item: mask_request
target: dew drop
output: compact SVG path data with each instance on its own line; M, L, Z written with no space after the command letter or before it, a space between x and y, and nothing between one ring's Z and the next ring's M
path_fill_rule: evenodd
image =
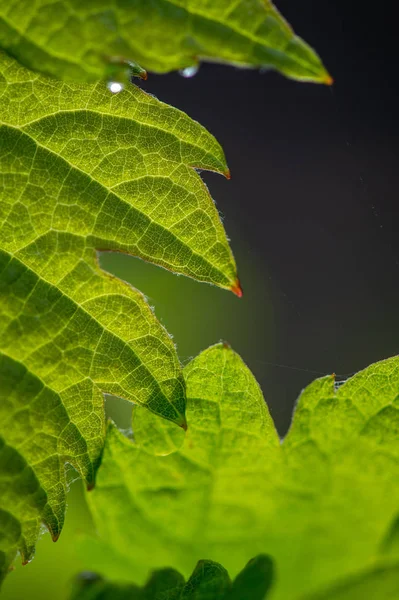
M194 77L197 73L199 69L199 67L198 65L194 65L185 68L179 71L179 74L185 78L189 78Z
M114 81L108 83L107 86L110 91L115 94L118 93L123 90L123 84Z

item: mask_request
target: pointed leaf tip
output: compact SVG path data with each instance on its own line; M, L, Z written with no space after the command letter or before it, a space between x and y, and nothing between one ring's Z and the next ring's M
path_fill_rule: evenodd
M239 280L237 277L237 279L233 286L230 288L233 293L239 298L241 298L243 295L243 291Z
M225 175L226 179L230 180L231 178L231 174L230 169L227 168L225 172L224 173L224 177Z
M143 80L147 80L148 76L147 71L138 64L134 62L129 61L128 63L130 67L131 74L134 78L135 77L139 78Z
M328 86L330 86L334 84L334 80L332 76L328 74L327 74L324 80L324 83Z

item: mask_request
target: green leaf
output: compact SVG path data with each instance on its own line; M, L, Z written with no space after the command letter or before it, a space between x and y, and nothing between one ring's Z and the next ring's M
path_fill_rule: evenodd
M0 6L0 46L30 68L59 78L71 80L96 80L110 77L116 64L134 60L147 69L162 73L195 65L201 60L224 62L241 66L274 68L295 79L325 83L332 81L318 56L304 41L297 37L270 0L217 0L131 0L125 3L114 0L69 1L39 0L28 2L21 0L9 0Z
M55 540L60 534L64 517L66 485L65 464L71 464L92 486L105 436L103 393L113 394L139 404L181 426L185 426L185 385L173 342L157 320L140 292L103 272L98 265L97 250L113 250L129 253L191 277L237 290L236 267L216 209L195 167L228 173L223 153L215 138L185 114L162 103L132 85L120 94L112 94L103 83L94 86L62 83L33 74L2 53L0 59L0 466L0 565L7 566L19 547L24 561L30 560L41 523L45 522Z
M88 497L99 535L89 568L98 568L106 577L128 580L134 568L135 580L142 582L150 569L168 565L188 575L197 561L204 556L223 564L233 576L253 553L268 553L276 562L277 578L272 600L296 600L379 563L382 545L397 518L399 499L399 357L373 365L339 386L331 375L315 381L301 394L291 429L284 442L280 443L260 391L253 377L239 357L226 346L218 345L205 351L186 367L188 432L180 448L181 440L166 438L170 427L143 410L135 409L134 430L141 424L134 445L110 424L97 487ZM143 444L142 437L150 428L150 422L157 432Z
M122 564L132 564L141 584L151 569L171 566L188 575L203 556L214 558L215 548L231 549L239 567L250 558L244 551L257 552L258 543L251 526L252 506L265 503L262 490L255 485L272 475L279 457L279 440L258 385L237 355L222 345L206 351L186 367L185 372L188 393L189 427L182 448L166 456L151 455L151 440L156 439L156 453L161 454L160 435L147 440L143 448L138 440L134 446L111 424L109 429L97 487L88 498L102 540L106 541L106 548L99 548L98 554L106 564L94 564L94 569L108 576L107 565L118 564L116 577L123 578ZM169 427L139 410L135 414L133 429L135 433L138 419L148 428ZM131 568L125 572L125 579L130 574ZM245 495L245 487L253 493ZM262 455L269 457L266 465Z
M365 600L397 600L399 597L399 563L397 562L399 547L399 519L396 517L390 527L381 545L381 553L374 566L335 583L318 593L312 594L300 600Z
M260 555L249 561L245 568L239 573L233 583L231 591L228 596L228 600L248 600L249 597L252 600L263 600L267 595L274 581L274 567L272 559L265 555Z
M344 582L339 583L324 592L309 596L305 600L397 600L399 597L399 564L393 564L389 565L379 565L370 570L355 576Z
M71 600L180 600L182 592L185 586L185 580L178 572L171 569L163 569L153 573L144 587L129 584L125 585L120 585L109 582L94 574L90 573L82 574L79 578L75 587L75 591L72 595Z
M231 587L231 582L228 574L224 567L219 564L212 561L203 560L199 561L193 573L181 593L181 600L204 600L223 599L228 596L228 592Z
M172 569L164 569L153 572L147 583L142 587L129 584L125 585L111 583L91 573L85 574L80 577L72 600L249 600L264 600L271 586L273 565L269 557L261 555L252 560L232 583L227 572L220 564L207 560L199 561L187 583L180 574Z

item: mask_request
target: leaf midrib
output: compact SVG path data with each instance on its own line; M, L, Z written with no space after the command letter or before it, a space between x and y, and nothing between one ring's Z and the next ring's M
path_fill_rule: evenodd
M287 42L284 50L279 50L266 43L263 39L248 32L244 32L236 27L233 27L230 23L214 18L211 19L200 11L191 10L189 11L183 6L173 0L164 0L165 3L168 3L175 7L182 9L189 15L191 14L200 18L206 21L210 21L221 25L239 35L245 39L249 39L254 44L262 45L273 53L282 56L290 56L296 62L311 72L313 66L318 66L311 63L306 62L299 57L286 52L286 48L291 41L296 40L303 42L294 32L292 29L279 13L279 17L283 20L284 24L288 29L292 37L292 39ZM316 70L314 74L318 74ZM278 12L277 9L272 5L275 9Z
M192 140L188 141L178 137L172 129L165 129L160 126L155 125L142 119L138 119L136 115L131 119L127 116L109 112L105 110L96 110L93 108L67 109L58 108L50 111L43 116L24 122L21 126L20 124L14 125L8 122L0 121L0 125L12 128L25 133L34 141L39 145L45 148L59 156L56 152L38 142L26 129L33 125L40 123L55 115L70 114L74 115L79 114L91 114L103 117L108 117L118 122L125 121L129 122L130 120L140 125L143 125L157 132L161 131L169 136L173 136L177 143L183 143L209 155L207 151L204 147L194 143ZM183 164L193 169L200 169L225 175L225 171L220 168L219 170L215 168L201 166L201 167L181 161L167 159L171 162L178 164ZM148 100L151 96L138 87L133 85L136 90ZM216 161L220 163L219 159L211 154ZM86 88L86 84L81 85L82 90ZM167 105L161 105L167 108ZM91 174L81 171L89 175Z
M56 51L52 52L47 51L44 46L41 46L26 33L28 32L22 32L12 23L5 17L0 17L0 22L4 22L8 28L14 32L23 39L26 39L33 46L37 48L39 52L43 52L49 56L55 58L61 62L77 67L82 70L81 64L77 61L72 60L64 55L59 55ZM7 52L18 60L21 60L13 54L12 49L6 48ZM85 69L94 75L98 72L91 70L85 63ZM29 60L25 64L30 65Z

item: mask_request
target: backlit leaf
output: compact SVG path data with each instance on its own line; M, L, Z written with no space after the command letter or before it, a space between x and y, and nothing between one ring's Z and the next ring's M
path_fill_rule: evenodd
M270 0L131 0L124 2L113 0L93 0L82 2L78 0L39 0L33 1L9 0L0 4L0 46L30 68L61 78L72 80L95 80L112 77L116 68L122 69L124 60L137 61L146 69L162 73L195 65L201 60L224 62L241 66L275 68L293 79L326 83L331 83L331 79L318 56L304 41L297 37Z
M104 84L66 84L29 72L3 53L0 57L0 567L4 571L19 548L24 561L30 560L41 523L45 522L55 540L60 534L64 517L66 485L65 463L72 465L92 486L105 436L103 393L114 394L141 405L179 425L185 427L185 387L175 347L139 291L101 271L98 264L97 250L113 250L133 254L179 273L238 291L235 264L214 204L195 167L228 173L221 147L207 131L183 113L156 100L133 85L118 94L112 94Z
M225 346L219 345L205 351L186 367L188 431L184 440L167 439L164 424L143 409L137 409L133 427L141 420L140 432L149 431L151 421L155 432L143 445L139 434L134 445L110 425L98 485L88 497L99 535L91 567L96 568L96 555L102 555L101 571L110 578L129 579L134 565L134 577L141 582L150 569L168 565L187 575L203 555L220 563L234 576L253 553L268 553L275 561L277 574L272 600L301 600L326 589L338 580L348 580L381 564L383 549L391 538L398 511L399 497L399 357L374 364L337 387L333 376L316 380L301 394L291 429L284 442L280 443L260 391L253 377L237 355Z

